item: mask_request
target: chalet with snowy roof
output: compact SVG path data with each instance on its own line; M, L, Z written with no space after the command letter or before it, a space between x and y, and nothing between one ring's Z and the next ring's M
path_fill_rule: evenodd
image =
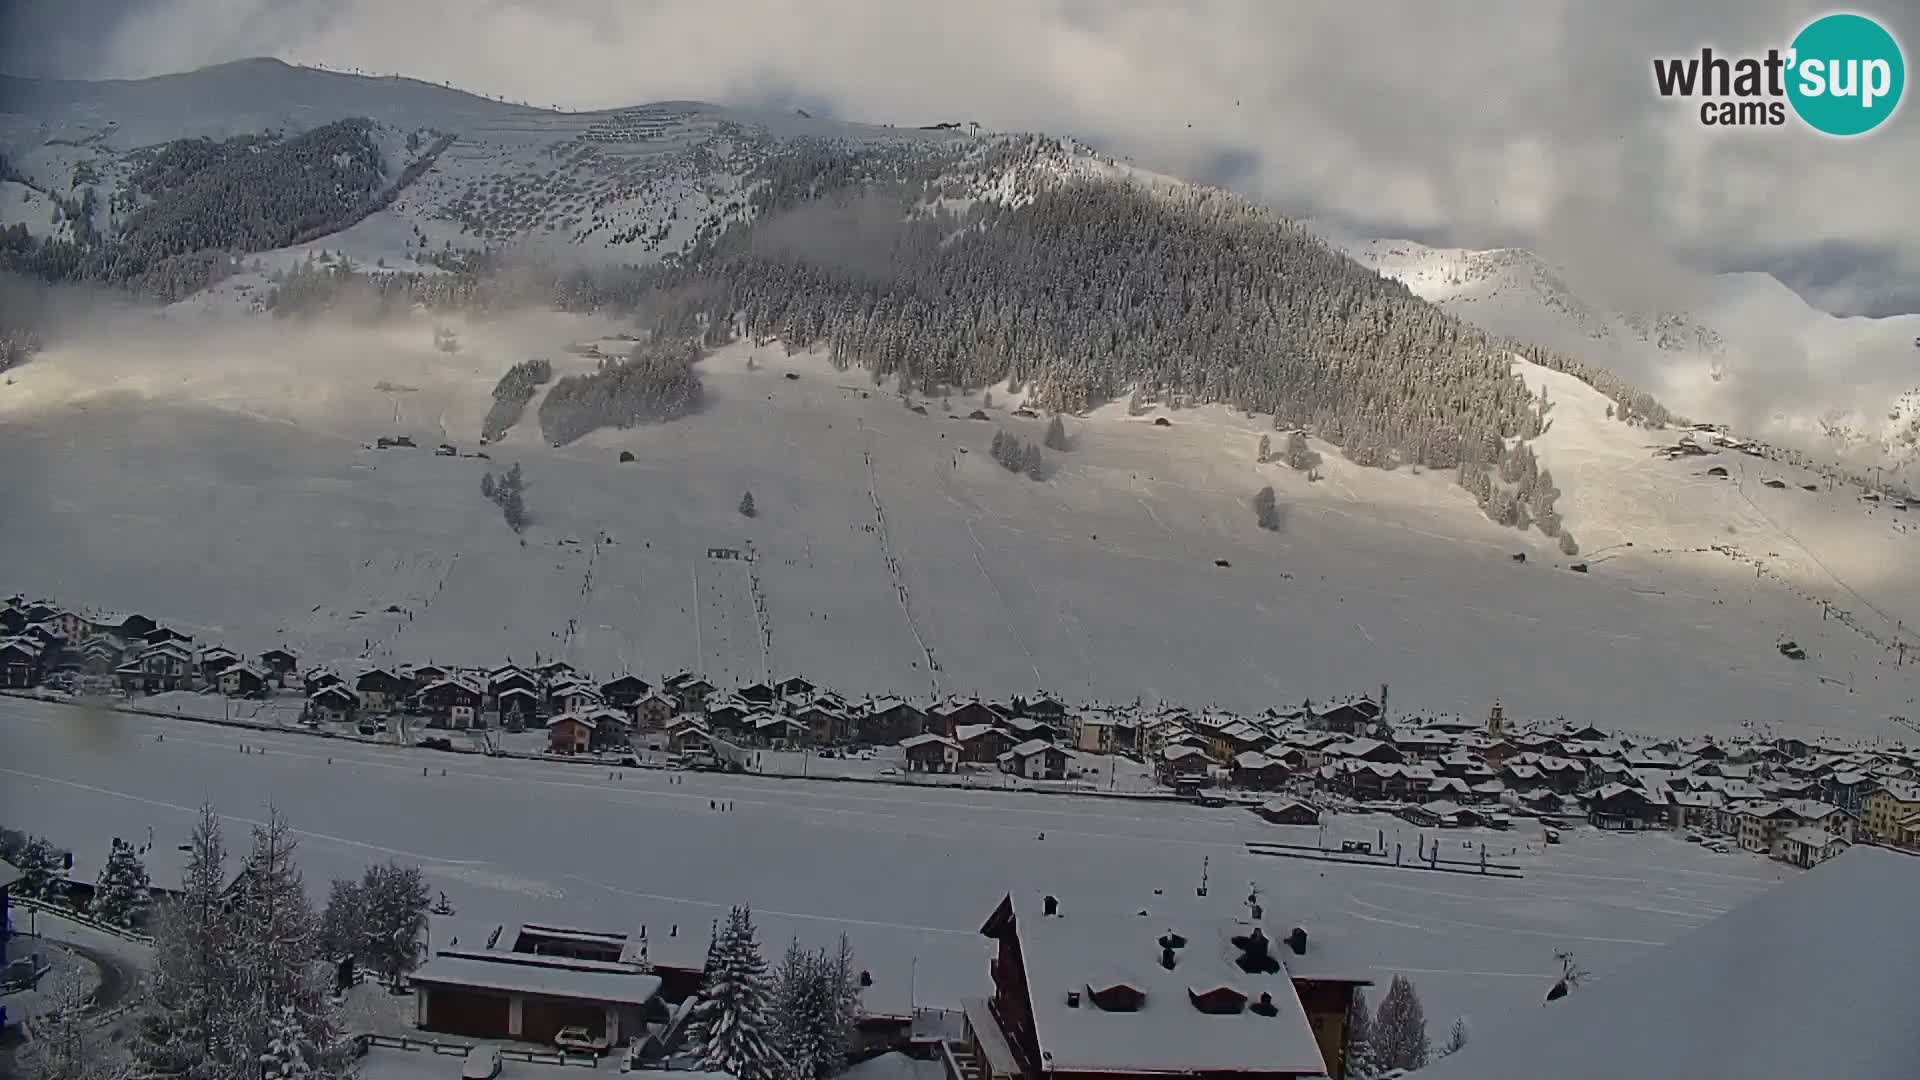
M1284 786L1293 773L1285 763L1256 750L1247 750L1235 755L1228 763L1232 780L1235 786L1251 790L1272 791Z
M1328 757L1377 763L1398 764L1406 762L1406 756L1391 744L1369 737L1357 737L1328 747L1326 752Z
M241 656L232 650L221 646L207 646L200 649L197 662L201 679L208 684L214 684L225 670L241 662Z
M565 661L556 659L535 666L534 673L543 684L548 685L567 679L579 679L579 674L573 665Z
M80 654L83 670L90 674L102 675L110 672L121 664L125 653L124 645L117 639L106 635L96 635L87 639L81 646Z
M718 689L712 682L701 676L688 673L682 673L669 679L667 685L667 691L677 700L680 711L700 711L706 707L708 700Z
M838 744L852 741L854 722L847 712L823 698L818 700L808 700L790 707L790 716L808 730L810 741L819 744Z
M1321 815L1319 810L1310 804L1298 799L1279 798L1270 800L1259 807L1257 813L1264 820L1273 824L1307 826L1319 824Z
M654 691L649 682L629 672L601 684L599 688L603 700L608 706L633 714L640 700Z
M930 733L924 733L908 737L899 743L905 757L908 772L950 773L956 771L960 760L961 748L958 742L941 735Z
M568 754L589 753L600 721L585 714L568 712L553 716L545 722L549 740L549 752Z
M148 694L192 689L194 681L193 655L186 646L177 642L170 641L148 646L142 650L134 661L117 669L115 673L123 690L131 692L136 690Z
M1805 826L1788 831L1781 836L1772 853L1776 858L1804 869L1810 869L1844 852L1851 845L1848 840L1816 826Z
M1900 823L1906 819L1920 813L1920 784L1903 780L1887 780L1865 800L1865 827L1873 839L1885 843L1898 843L1900 839Z
M39 642L25 637L16 636L0 639L0 688L23 689L39 685L46 673L46 650Z
M999 755L998 764L1002 771L1028 779L1060 780L1066 777L1069 760L1069 753L1052 743L1041 739L1033 739L1022 742Z
M869 703L864 716L860 719L858 727L861 741L879 744L896 744L927 731L927 714L908 701L898 698L880 698Z
M682 753L708 748L711 744L711 730L706 721L697 715L684 714L670 721L665 730L667 744L673 752Z
M377 712L386 710L398 704L407 692L407 683L394 673L383 668L372 668L356 677L353 688L368 709Z
M711 698L707 701L704 711L709 724L718 729L736 729L745 717L755 710L743 700L729 695Z
M1654 826L1665 813L1664 803L1656 803L1647 792L1639 788L1620 783L1609 783L1594 791L1587 801L1587 816L1589 823L1603 829L1618 830L1636 830Z
M955 726L949 736L962 746L962 758L965 762L977 764L996 764L1002 754L1014 747L1014 736L1005 729L992 724L970 724Z
M234 664L221 672L218 677L218 685L221 693L228 697L258 698L266 696L270 675L249 664Z
M306 719L323 723L352 723L358 718L359 700L355 693L342 684L335 683L324 686L308 698L305 713Z
M763 711L750 715L743 723L755 745L767 748L784 748L806 746L812 741L808 727L792 717L778 713Z
M1155 759L1156 778L1161 784L1171 786L1182 781L1207 778L1213 763L1204 750L1191 746L1177 745L1164 748Z
M990 998L965 1003L967 1055L993 1080L1083 1080L1147 1076L1232 1077L1256 1080L1344 1075L1345 1015L1353 990L1370 982L1368 975L1338 971L1310 947L1306 931L1275 932L1256 902L1238 916L1177 905L1143 915L1082 910L1048 896L1031 902L1008 896L981 929L996 945Z
M303 690L310 695L325 685L344 682L340 675L331 669L323 666L317 666L306 671L302 677Z
M552 712L582 712L603 705L598 689L587 682L568 676L549 686L546 695L548 709Z
M298 669L298 659L295 653L285 648L277 647L263 651L259 656L259 666L274 683L283 685L288 677Z
M1717 792L1709 790L1687 791L1669 789L1666 795L1670 827L1681 830L1713 828L1717 814L1725 803L1725 797Z
M500 725L512 731L521 731L538 725L540 712L540 696L534 689L516 686L502 691L496 696L495 707Z
M778 693L771 684L764 682L756 682L737 688L733 695L750 705L763 708L771 706L778 698Z
M952 704L938 713L945 725L950 736L963 727L998 726L1006 719L1002 714L978 700L969 700Z
M487 682L485 707L498 711L500 695L512 690L519 690L537 694L541 684L534 675L518 668L509 666L489 673Z
M632 703L631 714L638 725L644 730L660 730L677 714L677 702L659 691L650 691Z
M462 677L445 677L424 687L417 695L420 711L429 717L429 727L464 729L478 725L485 694L479 686Z
M801 676L795 675L780 680L773 686L777 695L784 698L805 698L811 696L817 688L811 681Z
M1867 799L1880 784L1871 774L1849 770L1833 772L1820 780L1820 796L1822 800L1856 813L1861 812Z
M1772 852L1780 836L1802 825L1798 815L1790 808L1782 804L1769 802L1746 805L1734 813L1735 834L1741 847L1746 850L1764 854Z
M1315 714L1313 725L1322 730L1350 736L1365 734L1381 716L1381 706L1369 697L1363 697L1338 704Z

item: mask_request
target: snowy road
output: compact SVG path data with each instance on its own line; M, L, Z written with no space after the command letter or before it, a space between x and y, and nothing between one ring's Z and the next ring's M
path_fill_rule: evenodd
M1541 1000L1561 947L1599 974L1743 901L1785 871L1742 855L1717 856L1667 835L1628 837L1573 833L1563 847L1519 852L1526 880L1509 881L1251 857L1243 845L1253 839L1312 842L1313 831L1268 827L1242 811L1000 792L914 791L876 786L628 770L617 780L602 769L335 743L294 734L244 732L159 718L90 714L38 702L0 698L0 820L86 851L152 826L162 843L179 843L197 803L209 799L241 832L274 802L302 833L301 862L317 899L328 881L388 857L420 862L458 909L457 921L530 919L619 930L665 913L696 927L746 900L778 934L847 931L881 981L912 971L914 1000L941 1005L986 986L986 952L976 929L1007 889L1047 890L1069 904L1148 905L1155 889L1182 894L1198 884L1204 858L1216 893L1236 897L1257 880L1266 904L1348 967L1413 974L1438 1032L1463 1012L1480 1031ZM1354 820L1334 830L1373 839L1375 822ZM1525 846L1517 833L1492 842Z

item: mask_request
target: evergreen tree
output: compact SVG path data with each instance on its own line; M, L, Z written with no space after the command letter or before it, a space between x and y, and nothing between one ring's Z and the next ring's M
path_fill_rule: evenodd
M132 844L116 837L112 841L111 852L99 875L89 913L98 919L112 925L131 928L143 924L151 901L150 882L147 872Z
M232 1042L229 998L237 975L232 919L225 902L226 854L219 817L204 804L191 834L180 894L160 905L152 931L155 943L147 1011L139 1020L133 1044L134 1059L143 1075L197 1080L220 1080L230 1074L224 1069Z
M751 492L745 492L742 497L738 506L739 513L745 517L752 518L757 515L756 505Z
M491 500L495 497L495 485L493 476L489 471L483 474L481 485L481 489L483 496Z
M1418 1070L1428 1063L1431 1048L1422 1006L1413 984L1403 975L1395 975L1376 1013L1372 1027L1372 1039L1378 1053L1378 1061L1383 1069Z
M1270 436L1263 434L1260 439L1257 452L1256 459L1257 463L1264 463L1268 461L1271 455L1271 441Z
M857 1024L862 1014L862 992L850 942L844 933L839 936L834 951L825 958L824 973L829 991L830 1015L829 1039L824 1044L824 1053L815 1074L823 1078L838 1074L845 1067L847 1052L853 1045Z
M17 865L22 877L11 888L12 895L56 903L65 901L64 875L65 871L65 858L45 837L35 836L29 839L21 853L21 862Z
M1319 465L1321 461L1320 455L1311 448L1303 431L1295 430L1289 434L1285 454L1285 460L1288 467L1298 471L1307 471Z
M785 1065L772 1041L775 1033L767 965L759 949L749 909L737 907L732 910L713 950L713 971L689 1017L690 1044L703 1070L729 1072L738 1080L783 1080Z
M1258 491L1252 501L1259 527L1268 530L1277 530L1281 524L1274 490L1269 484Z
M266 1048L260 1056L261 1074L263 1080L305 1080L315 1075L303 1026L292 1004L284 1005L272 1025Z
M419 958L419 943L427 925L427 911L432 898L419 867L391 862L368 867L358 891L364 902L366 961L392 985L399 986L401 977L415 968Z
M1061 417L1056 413L1050 420L1044 438L1044 444L1047 448L1065 453L1069 448L1068 440Z
M1004 431L996 429L990 448L990 457L996 462L1004 466L1006 458L1005 454L1008 437Z
M1375 1080L1382 1070L1379 1064L1378 1053L1373 1044L1372 1025L1364 990L1355 987L1349 1006L1346 1019L1345 1076L1351 1080Z
M322 958L334 960L350 956L358 961L364 958L367 930L366 901L359 882L349 879L334 879L331 884L328 899L322 913L318 935L318 949Z
M1561 553L1568 556L1573 556L1578 554L1580 550L1579 546L1571 532L1562 528L1559 534L1558 545Z
M297 845L292 829L278 810L270 806L267 821L253 829L252 848L233 890L232 942L236 960L231 991L233 1061L261 1061L286 1013L291 1010L316 1071L332 1073L343 1065L348 1051L339 1035L324 967L318 964L319 925L306 895L302 876L293 858Z
M1043 460L1039 446L1035 444L1026 444L1023 455L1023 469L1029 478L1037 481L1044 478Z
M1465 1022L1464 1017L1457 1018L1450 1031L1447 1042L1438 1053L1438 1057L1443 1058L1464 1049L1469 1042L1468 1029Z
M777 1048L787 1064L789 1080L817 1080L816 1065L822 1054L822 1045L831 1021L823 977L823 959L819 954L803 949L795 937L790 945L775 976L774 989L774 1008Z

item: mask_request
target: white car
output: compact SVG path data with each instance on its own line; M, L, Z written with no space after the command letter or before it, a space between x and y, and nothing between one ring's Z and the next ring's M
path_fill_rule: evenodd
M587 1028L580 1026L562 1028L554 1037L554 1045L562 1050L596 1054L606 1049L606 1043L590 1034Z
M464 1062L461 1075L463 1080L492 1080L500 1074L502 1067L502 1059L497 1047L487 1044L477 1044L469 1049Z

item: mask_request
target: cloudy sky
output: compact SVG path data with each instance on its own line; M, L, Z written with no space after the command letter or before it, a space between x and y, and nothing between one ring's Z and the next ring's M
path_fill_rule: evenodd
M1830 311L1873 314L1920 311L1920 108L1911 102L1883 129L1858 141L1829 140L1798 128L1716 132L1700 127L1694 107L1653 95L1651 58L1786 45L1800 25L1829 8L1786 0L1451 0L1345 6L1292 0L422 0L0 0L0 70L23 75L131 78L257 55L412 76L536 104L583 108L687 97L737 105L796 105L849 119L915 124L949 119L1072 135L1167 172L1226 184L1298 215L1334 219L1371 233L1468 246L1528 244L1624 287L1659 282L1661 266L1770 270ZM1878 0L1860 10L1894 29L1913 62L1920 37L1920 2Z

